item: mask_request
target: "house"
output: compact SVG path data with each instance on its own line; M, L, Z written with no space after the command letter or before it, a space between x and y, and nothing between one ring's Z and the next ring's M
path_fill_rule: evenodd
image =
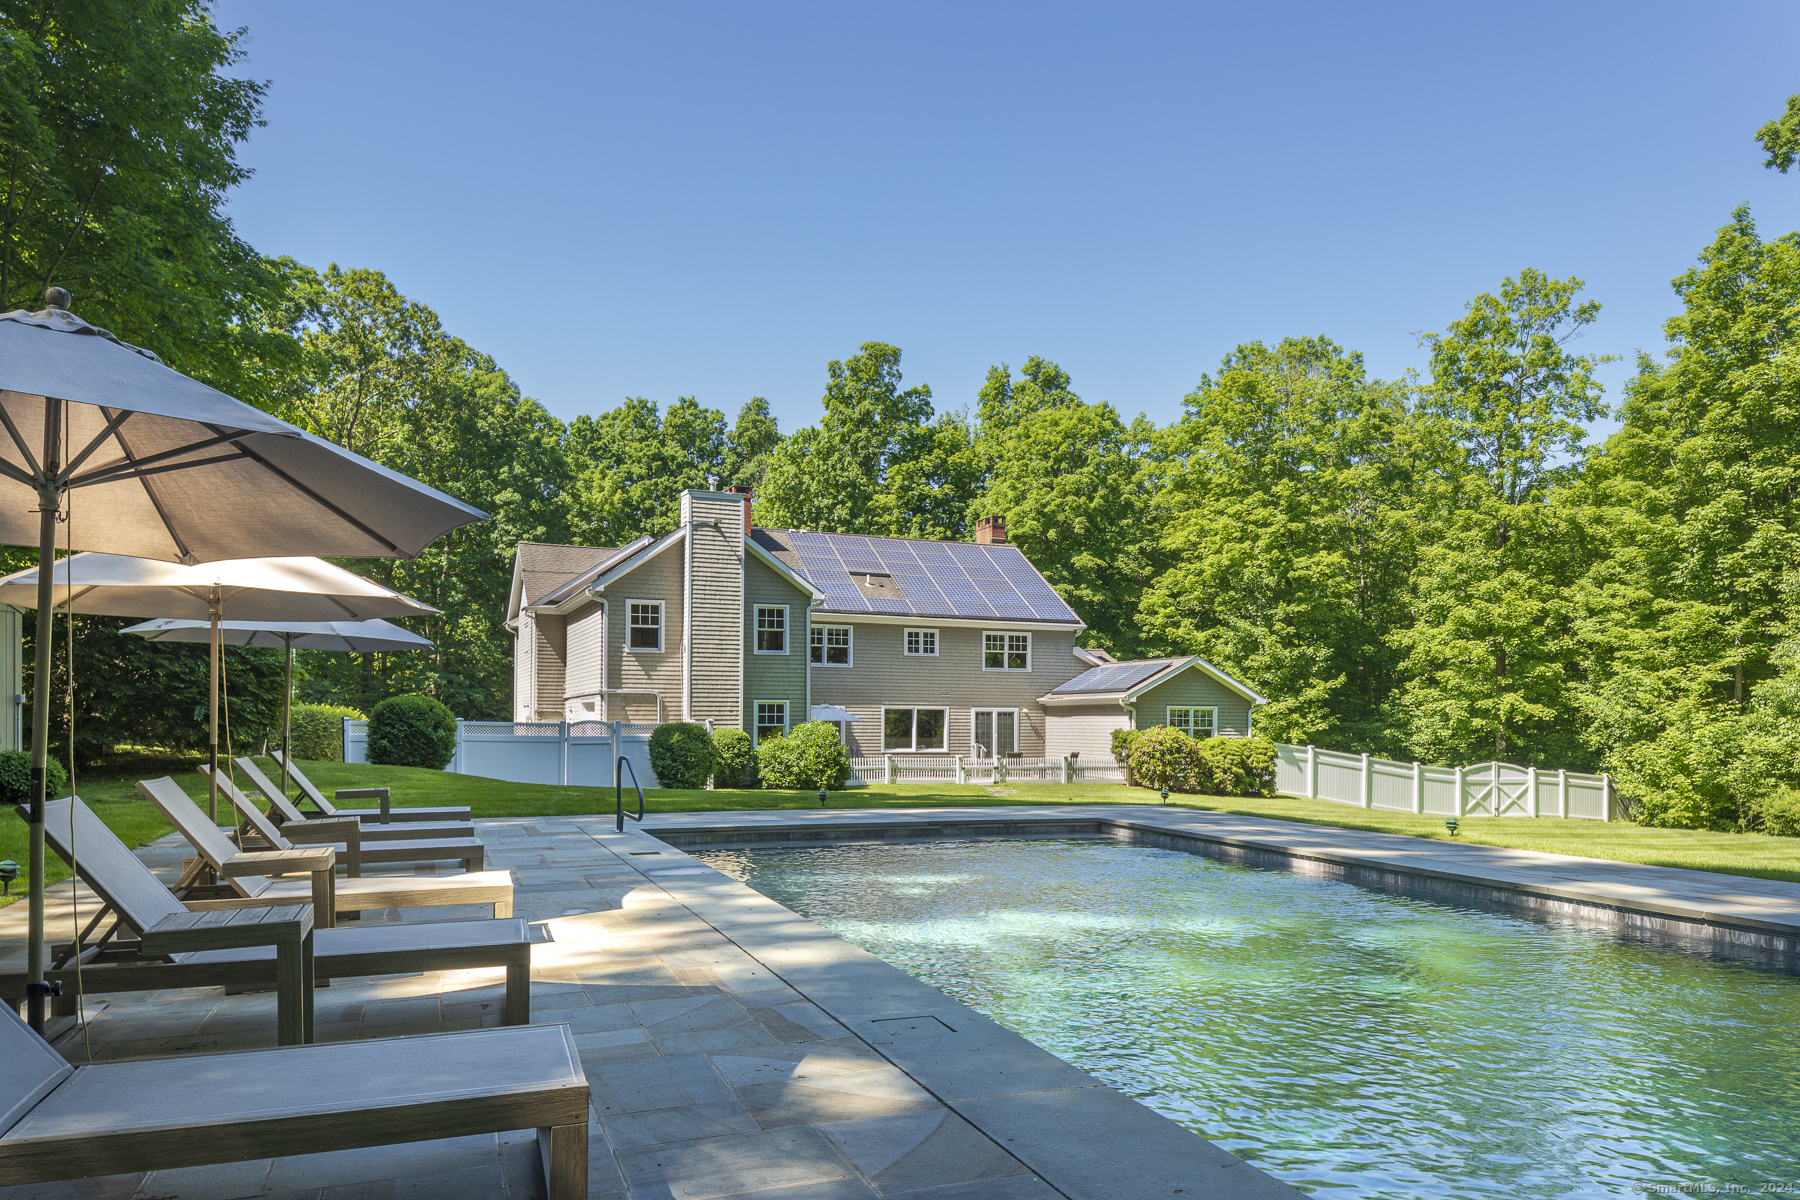
M752 527L749 489L682 492L678 529L615 548L519 544L506 625L515 635L515 720L657 722L685 720L742 728L758 741L835 707L855 718L839 725L853 755L1110 756L1110 731L1125 724L1181 723L1193 732L1247 733L1258 694L1195 657L1122 664L1075 644L1085 625L1017 548L1008 544L1000 518L981 520L973 544Z

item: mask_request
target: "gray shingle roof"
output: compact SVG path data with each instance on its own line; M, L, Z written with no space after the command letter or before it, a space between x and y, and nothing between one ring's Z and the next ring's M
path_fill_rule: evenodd
M821 612L860 613L1075 623L1081 620L1017 547L761 528L751 534L758 544L804 576L827 595Z
M1108 664L1092 668L1055 688L1049 695L1104 694L1125 692L1177 664L1191 662L1190 657L1143 660Z
M617 548L592 547L522 542L517 547L517 564L521 574L526 604L536 604L545 596L616 554Z

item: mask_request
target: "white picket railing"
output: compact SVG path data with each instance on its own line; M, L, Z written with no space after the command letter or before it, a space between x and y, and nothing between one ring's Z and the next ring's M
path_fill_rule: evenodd
M1481 763L1466 767L1441 767L1379 759L1371 756L1277 743L1276 790L1288 794L1376 810L1447 816L1480 816L1551 817L1611 821L1617 809L1610 775L1547 770L1499 762Z
M656 725L593 721L569 722L457 721L457 749L446 771L514 782L614 787L614 765L621 754L628 759L639 783L646 788L658 786L648 758L648 740ZM366 763L367 720L344 720L345 762Z
M860 783L881 784L936 782L988 785L1027 781L1071 783L1084 782L1124 782L1124 773L1114 762L1083 762L1076 756L1000 759L906 754L902 755L858 756L851 759L853 779Z

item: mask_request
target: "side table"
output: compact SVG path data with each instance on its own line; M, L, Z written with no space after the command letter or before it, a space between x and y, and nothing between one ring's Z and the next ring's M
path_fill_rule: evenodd
M278 1045L310 1044L314 1038L314 906L305 905L201 911L170 914L141 933L142 952L154 955L263 946L275 946L277 971Z

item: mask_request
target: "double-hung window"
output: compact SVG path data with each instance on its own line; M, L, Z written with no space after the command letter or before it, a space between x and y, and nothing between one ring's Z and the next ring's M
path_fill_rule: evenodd
M756 709L755 740L760 743L767 738L785 734L788 729L788 706L786 701L770 702L757 701Z
M936 656L938 652L938 631L934 629L909 629L903 630L903 653L908 656Z
M983 632L983 670L1030 670L1030 649L1031 635L1026 633Z
M853 651L852 626L815 626L811 629L810 648L810 662L815 665L842 665L847 667L852 665Z
M786 639L788 610L787 606L755 606L755 654L787 654L787 643Z
M1217 707L1169 707L1167 711L1167 724L1198 740L1215 736L1217 724Z
M885 752L943 752L946 748L947 709L935 708L888 708L883 710L883 747Z
M661 601L630 600L627 604L628 614L628 648L635 650L658 651L663 650L662 631L663 605Z

